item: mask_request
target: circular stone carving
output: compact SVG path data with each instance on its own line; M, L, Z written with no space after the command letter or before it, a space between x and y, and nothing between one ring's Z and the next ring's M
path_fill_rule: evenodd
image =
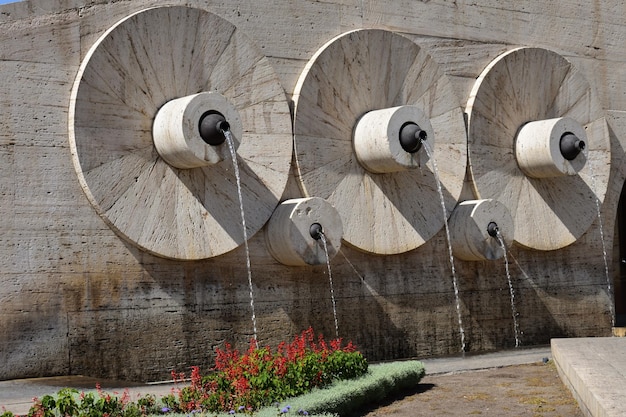
M286 185L291 159L292 134L289 108L281 85L269 62L242 32L224 19L202 10L184 7L162 7L144 10L125 18L107 31L86 54L73 87L69 112L69 135L73 161L82 187L97 212L117 233L140 248L162 257L190 260L218 256L243 244L243 234L235 175L231 155L211 165L185 169L175 168L159 156L153 141L153 122L160 108L173 100L205 92L218 93L236 110L242 127L232 131L239 146L237 151L248 236L252 236L264 225L277 205ZM211 109L227 115L230 109Z
M597 202L602 203L606 192L610 165L610 150L608 130L600 105L595 99L587 82L571 63L555 52L538 48L520 48L505 53L492 62L477 79L467 104L469 141L468 154L469 168L476 197L482 199L495 199L506 205L513 218L515 227L514 240L525 247L543 250L559 249L573 243L586 231L597 216ZM584 127L587 139L582 157L585 166L564 172L570 174L544 178L534 178L526 175L516 160L515 144L518 133L527 123L567 117Z
M434 170L435 162L442 185L447 216L453 210L462 188L466 164L466 135L462 109L449 81L428 54L414 42L403 36L382 30L358 30L336 37L319 50L309 63L298 81L294 97L295 105L294 131L297 174L303 194L322 197L335 207L340 214L344 230L344 241L366 252L384 254L402 253L419 247L443 227L444 221ZM416 106L428 118L435 138L428 143L435 158L429 158L426 148L414 153L415 168L397 172L373 173L360 164L353 148L353 132L359 120L368 112L407 105Z

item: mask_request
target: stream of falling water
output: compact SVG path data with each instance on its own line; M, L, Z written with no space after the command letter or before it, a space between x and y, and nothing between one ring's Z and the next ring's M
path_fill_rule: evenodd
M455 298L455 302L461 341L461 352L465 352L466 347L465 338L465 334L462 321L459 290L455 267L449 228L445 203L442 187L436 162L433 151L427 141L423 141L422 144L429 158L432 162L434 174L440 199L446 235L448 249L449 259L451 267Z
M505 264L505 269L509 288L511 308L513 318L515 337L515 347L520 347L520 334L519 325L517 317L518 315L515 303L515 294L513 286L510 272L506 245L504 240L500 231L498 229L496 237L500 246L503 251Z
M336 307L336 303L334 293L334 289L331 270L330 259L328 253L327 241L324 233L320 233L320 239L322 242L326 257L326 261L329 279L330 292L333 312L335 330L336 338L339 339L339 333L337 313Z
M258 346L257 333L257 327L254 303L254 298L249 247L243 201L241 185L241 181L236 152L231 132L228 130L224 130L223 133L226 139L230 153L233 162L233 166L236 179L242 225L246 258L247 275L248 281L253 330L253 337L255 345Z
M588 164L592 183L592 189L596 206L599 226L599 231L601 240L605 272L608 296L609 300L610 311L612 327L615 327L615 315L613 301L612 288L609 271L607 256L607 252L603 229L603 224L601 214L600 200L597 195L597 191L596 180L592 165L590 160L587 160Z

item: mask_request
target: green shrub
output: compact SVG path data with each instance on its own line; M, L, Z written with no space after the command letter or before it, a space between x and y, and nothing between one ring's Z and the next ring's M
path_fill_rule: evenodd
M70 388L64 388L59 391L56 396L46 395L39 399L35 399L28 413L28 417L141 417L156 413L160 410L157 404L156 396L148 395L140 398L134 402L130 401L127 389L120 398L105 392L97 385L96 392L83 392ZM1 417L14 417L13 413L5 412Z
M279 401L305 393L316 387L324 387L334 381L358 377L366 373L368 368L367 362L360 352L350 343L342 347L340 338L327 344L320 334L316 340L313 331L310 327L289 344L282 342L274 353L269 347L259 348L253 340L247 352L242 354L227 344L225 350L217 350L215 373L203 377L197 367L192 367L191 385L180 390L177 396L170 396L163 400L173 411L184 413L195 411L210 412L250 412ZM185 376L174 373L174 377L179 379Z
M340 415L344 415L364 407L365 405L378 402L392 394L417 385L425 373L424 365L418 361L403 361L390 363L371 365L367 374L357 379L351 380L337 381L325 389L316 389L309 393L288 401L291 406L291 410L306 410L309 415L318 415L322 413L332 413ZM276 415L276 409L264 409L259 412L258 417Z
M424 375L425 371L423 364L418 361L404 361L371 365L367 373L357 379L337 381L324 388L315 388L310 392L258 410L251 414L255 417L272 417L281 416L288 417L302 415L321 417L335 417L353 413L369 404L379 402L391 395L416 386ZM230 417L230 413L223 413L215 414L211 413L206 417ZM167 417L186 417L185 413ZM246 410L236 410L236 415Z

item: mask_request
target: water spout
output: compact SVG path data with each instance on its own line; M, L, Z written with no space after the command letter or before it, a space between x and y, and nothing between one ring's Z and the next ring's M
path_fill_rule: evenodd
M567 117L555 118L528 122L519 128L515 141L515 156L519 167L526 176L538 179L577 175L584 167L587 159L585 154L587 134L584 127L574 119Z
M561 136L559 145L562 156L567 160L571 161L575 159L585 148L586 144L583 140L579 139L576 135L570 132L566 132Z
M203 141L212 146L218 146L224 143L226 139L225 132L230 131L230 125L222 114L214 110L206 111L201 117L198 125L200 136Z
M358 120L353 132L353 148L358 161L369 172L381 174L400 172L419 168L421 164L426 162L424 153L418 154L425 140L429 139L433 147L435 140L435 133L429 118L421 109L415 106L406 105L395 107L373 110L365 114Z
M499 228L496 222L490 222L487 227L487 233L492 237L497 237L499 233Z
M420 126L413 122L406 122L401 128L399 134L399 139L401 146L406 152L411 153L416 153L421 149L423 141L427 139L428 135L426 131L421 129Z
M319 240L322 239L323 235L323 229L320 223L312 223L309 229L309 233L311 237L315 240Z
M226 140L225 132L230 132L236 149L239 145L239 141L234 138L242 138L243 130L240 116L237 110L225 97L215 92L203 92L170 100L159 109L154 119L152 133L154 144L159 155L170 165L179 169L190 169L215 165L228 158L228 148L221 146Z
M335 208L325 200L319 197L309 197L307 198L289 199L284 201L276 208L267 225L265 239L270 254L281 264L293 266L320 265L335 257L341 245L341 239L343 235L343 228L339 214ZM328 245L323 252L320 242L323 237Z

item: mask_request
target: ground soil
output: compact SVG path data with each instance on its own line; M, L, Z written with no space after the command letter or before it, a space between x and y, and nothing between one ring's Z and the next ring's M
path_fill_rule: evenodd
M570 391L563 384L553 363L512 366L493 369L442 375L426 375L415 390L405 392L374 408L364 410L352 417L382 417L483 416L506 417L521 416L544 417L584 417Z

